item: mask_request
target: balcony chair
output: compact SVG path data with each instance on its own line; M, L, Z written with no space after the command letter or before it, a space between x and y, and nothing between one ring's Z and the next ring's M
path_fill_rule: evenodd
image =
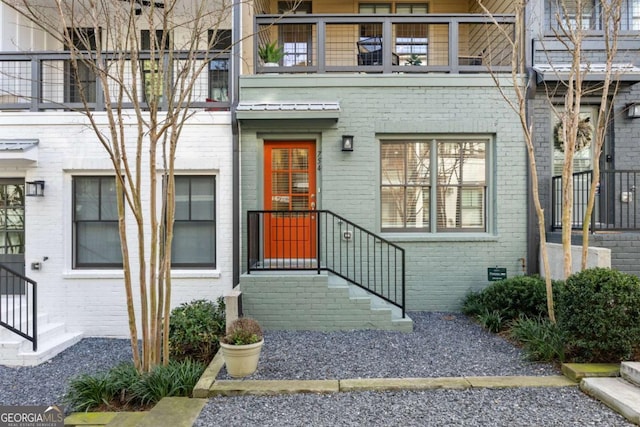
M372 37L356 42L358 50L358 66L367 65L383 65L383 60L382 37ZM392 52L392 65L399 65L399 56L395 53Z

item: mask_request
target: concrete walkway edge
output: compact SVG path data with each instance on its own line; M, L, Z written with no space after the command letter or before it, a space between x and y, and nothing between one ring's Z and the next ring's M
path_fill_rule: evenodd
M492 388L535 387L577 387L577 383L563 376L508 376L506 377L455 377L433 378L374 378L330 380L219 380L214 382L209 390L209 396L266 395L302 393L327 393L357 391L384 391L407 390L451 389Z

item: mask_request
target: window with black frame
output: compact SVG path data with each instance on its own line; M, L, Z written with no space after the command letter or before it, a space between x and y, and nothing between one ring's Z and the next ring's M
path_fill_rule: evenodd
M66 77L65 92L65 102L74 103L84 102L91 103L96 103L96 78L95 69L91 57L83 56L76 58L75 65L71 60L65 61L65 73ZM88 55L96 50L97 46L97 42L96 38L101 36L99 31L97 36L94 28L68 28L69 40L70 44L65 44L65 51L74 50L84 52Z
M215 176L185 176L175 176L175 214L172 245L172 267L193 268L216 268L216 216L215 197L216 193L215 182Z
M116 184L114 176L74 176L72 180L73 192L73 268L118 268L123 266L119 232Z
M207 101L226 102L229 100L229 58L216 58L215 55L218 52L230 52L232 45L231 30L225 29L219 29L217 30L209 30L208 37L209 45L210 49L213 53L214 58L209 63L209 84Z

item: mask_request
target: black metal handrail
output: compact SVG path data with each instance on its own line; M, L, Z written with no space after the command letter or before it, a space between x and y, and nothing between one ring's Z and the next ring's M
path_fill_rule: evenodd
M32 343L33 351L37 351L37 283L23 275L8 268L0 264L0 326L5 328L26 339Z
M328 271L402 309L402 316L405 317L405 256L404 249L336 214L327 210L305 210L301 211L247 211L247 272L270 270L303 270Z
M590 230L595 231L601 230L620 231L635 231L640 229L640 210L638 209L637 190L640 186L640 171L636 170L601 170L596 193L596 197L590 223ZM573 229L582 229L589 193L592 183L593 171L589 170L573 174L573 194L574 198L571 223ZM552 195L551 226L552 230L561 229L562 207L562 176L553 176L552 181Z

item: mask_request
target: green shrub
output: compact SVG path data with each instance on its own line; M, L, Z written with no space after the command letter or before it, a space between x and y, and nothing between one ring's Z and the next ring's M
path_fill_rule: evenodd
M547 316L546 286L544 280L537 276L517 276L495 282L479 292L468 293L463 303L462 311L467 315L476 316L485 313L499 312L505 324L509 321L516 319L522 316L532 317ZM554 282L554 295L559 284Z
M172 310L170 320L169 340L171 357L176 360L190 359L207 363L213 358L219 348L219 336L224 335L226 326L224 298L218 298L216 303L205 300L196 300L183 304Z
M485 311L475 316L480 324L491 332L496 333L502 330L504 323L503 318L500 312L496 310L491 311L491 312L485 309Z
M568 339L568 354L574 361L593 362L616 362L633 357L635 352L640 351L640 280L635 276L604 268L595 268L576 273L568 278L562 291L559 296L557 306L557 320Z
M522 343L525 352L530 360L546 362L557 361L564 362L565 358L565 338L563 333L558 326L551 323L548 319L540 317L536 318L522 317L514 320L511 324L509 332L510 336Z

